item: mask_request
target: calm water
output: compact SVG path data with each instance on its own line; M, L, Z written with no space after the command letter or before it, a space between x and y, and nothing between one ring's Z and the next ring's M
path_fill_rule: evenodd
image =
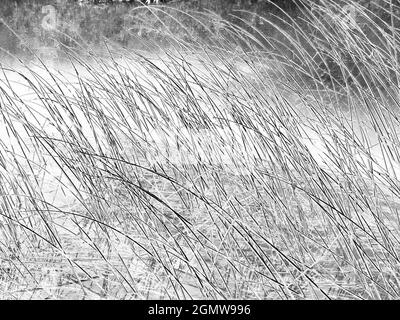
M124 5L104 6L81 6L77 4L64 2L50 4L42 2L29 1L24 5L9 7L6 11L9 25L17 29L17 35L10 31L4 23L0 29L0 43L9 53L30 58L27 63L37 60L33 56L32 51L45 62L46 66L52 67L59 80L58 81L68 94L67 98L73 101L76 96L79 80L71 66L60 63L60 47L56 45L57 41L68 44L68 41L56 31L61 29L65 31L78 33L84 35L102 25L108 25L101 18L110 23L109 28L100 30L109 32L108 38L124 42L118 32L123 28L120 24L121 18L132 8ZM43 67L34 67L29 63L29 70L17 63L11 71L3 70L0 76L0 86L9 96L13 103L6 102L12 126L19 137L28 143L30 134L24 129L27 125L36 127L38 131L43 130L48 135L61 140L63 130L68 132L68 120L63 128L57 127L57 123L52 123L48 108L44 108L43 102L34 91L32 85L27 83L23 76L27 76L35 83L45 83L51 88L57 87L50 75ZM241 137L244 131L236 127L232 129L220 128L217 134L225 140L223 144L212 138L207 130L195 130L184 128L172 128L166 133L156 129L143 132L139 130L135 133L164 152L163 156L179 163L183 157L180 153L169 148L177 145L177 139L192 141L199 155L203 158L211 156L207 150L220 150L219 154L213 154L214 161L228 164L233 160L225 156L234 154L239 158L252 149ZM333 143L331 135L323 130L319 133L310 129L309 123L304 123L301 128L302 134L299 138L320 165L329 168L329 159L326 160L327 150ZM10 132L10 126L3 122L0 126L0 140L7 150L11 150L23 157L17 140ZM152 80L139 61L125 61L120 63L129 63L127 67L134 75L143 80L143 87L158 79ZM60 170L52 161L48 161L49 177L46 184L49 190L55 190L54 185L59 184ZM382 172L386 171L381 151L377 145L377 136L371 131L369 136L371 148L370 152L381 164ZM82 132L92 144L95 140L89 124L83 121ZM198 63L196 73L203 73L206 79L211 75ZM78 67L79 78L90 77L86 69ZM237 68L245 74L251 72L244 64ZM360 163L367 163L366 155L358 153L356 157L360 157ZM168 71L160 59L155 58L154 63ZM78 107L74 112L80 119L86 119ZM399 175L400 169L396 166L391 170L394 176ZM252 158L251 154L244 157L247 164L251 164ZM153 96L159 107L163 105L158 96ZM215 4L215 8L220 14L228 14ZM60 106L56 106L67 120L67 114ZM104 100L104 111L112 110ZM31 144L32 155L27 156L35 159L35 150ZM260 7L255 5L246 8L250 11ZM7 61L7 54L3 54L1 62ZM260 26L261 21L254 20L254 25ZM20 44L27 41L28 50ZM238 6L231 6L229 10L238 10ZM297 97L288 97L294 104ZM196 157L189 158L185 161L196 161ZM95 44L96 40L94 35L90 40ZM135 35L140 31L134 29ZM190 60L196 57L185 57ZM202 90L198 89L200 95ZM64 23L68 20L69 24ZM208 107L205 103L204 108Z

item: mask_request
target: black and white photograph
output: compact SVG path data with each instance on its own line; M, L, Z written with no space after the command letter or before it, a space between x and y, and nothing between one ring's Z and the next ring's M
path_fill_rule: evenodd
M400 294L400 0L0 0L0 300L90 300L157 301L145 309L146 319L172 319L190 315L228 315L247 320L254 312L250 301L359 300L399 300ZM179 306L179 301L204 301L186 308Z

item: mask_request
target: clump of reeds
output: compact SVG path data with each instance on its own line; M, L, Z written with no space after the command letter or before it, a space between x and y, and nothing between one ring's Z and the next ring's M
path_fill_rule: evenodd
M399 219L399 150L397 109L399 105L396 15L390 22L376 21L366 8L356 6L360 18L383 42L375 43L362 28L351 29L339 19L340 9L332 0L318 5L302 7L304 20L258 18L276 31L272 34L264 34L254 26L243 28L224 21L216 40L210 46L172 41L173 47L160 47L156 54L127 52L117 56L110 50L107 59L70 53L71 74L50 69L44 64L16 69L2 69L0 169L1 211L1 291L5 297L60 297L85 295L91 298L227 298L290 299L329 298L394 299L399 298ZM191 14L192 20L200 23L207 13ZM172 10L158 6L153 12Z

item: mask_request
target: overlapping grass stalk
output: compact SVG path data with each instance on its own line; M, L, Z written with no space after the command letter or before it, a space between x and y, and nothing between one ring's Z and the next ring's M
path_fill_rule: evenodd
M399 88L397 8L388 1L381 6L393 17L388 21L381 20L365 7L357 6L357 25L343 23L340 7L333 1L323 1L318 5L307 1L300 20L258 17L264 29L253 25L241 15L242 27L222 20L217 31L202 24L207 14L189 13L189 17L210 33L210 44L183 40L167 30L164 39L173 46L159 48L158 53L141 53L109 49L107 58L69 54L70 74L47 68L46 63L11 69L2 67L0 153L0 252L1 256L0 285L3 298L51 297L126 298L343 299L395 299L399 298L399 124ZM153 11L154 15L173 16L175 10L165 7L140 9Z

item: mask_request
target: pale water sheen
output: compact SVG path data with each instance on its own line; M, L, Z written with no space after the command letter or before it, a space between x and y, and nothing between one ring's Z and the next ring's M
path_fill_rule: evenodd
M125 125L118 126L119 134L123 137L135 135L141 139L146 147L149 165L166 162L178 165L200 162L215 166L222 166L229 170L236 171L240 174L252 171L261 164L265 165L274 155L274 150L260 149L260 137L266 141L271 140L271 146L280 146L282 137L289 137L298 143L298 155L311 156L321 168L328 171L345 170L342 165L352 157L352 162L358 164L365 175L376 174L398 181L400 170L399 161L383 149L378 136L372 129L363 128L364 132L353 128L354 138L368 147L354 149L337 147L347 139L341 131L336 128L329 128L315 119L295 120L296 132L290 132L290 126L277 126L268 123L256 132L245 129L232 121L228 126L215 126L211 129L186 127L166 124L149 126L145 129L139 127L126 107L120 109L122 114L113 114L113 105L105 98L99 97L96 105L102 107L104 114L114 118L118 124L126 120ZM60 66L50 74L42 67L29 65L29 71L25 66L11 70L4 69L0 76L1 86L9 100L3 99L2 106L5 117L1 119L0 132L1 148L9 162L0 174L11 175L17 170L14 165L14 155L23 162L24 157L29 158L38 175L44 178L41 188L46 199L56 205L71 205L75 197L70 182L63 175L61 168L47 155L45 164L38 158L33 147L32 130L24 130L26 125L35 127L38 135L45 132L47 136L60 139L70 131L82 134L90 144L95 145L95 135L106 137L99 129L94 133L83 112L77 108L74 112L80 123L79 128L66 109L54 102L54 106L63 120L58 123L54 122L48 108L43 107L43 98L46 94L40 90L45 86L61 94L52 77L62 88L62 94L72 101L79 100L76 89L79 85L79 80L74 69L67 66ZM159 83L160 79L141 64L139 59L135 61L121 59L117 62L130 73L135 75L144 88L148 88L153 100L153 104L159 108L167 108L162 98L164 88ZM201 99L202 91L198 84L192 83L191 90L195 91L200 105L209 114L215 113L206 102ZM191 68L206 79L209 73L199 61L192 63ZM10 127L13 127L19 138L26 143L32 154L23 153ZM138 114L151 114L151 108L147 105L135 104ZM172 71L166 63L159 60L152 60L165 74ZM80 79L91 79L92 75L80 66L78 72ZM249 74L253 71L244 64L236 67L244 74ZM215 95L215 102L222 110L225 106L223 98ZM177 115L170 111L171 121L178 123ZM139 93L132 91L134 101L140 101ZM116 69L108 69L103 71L113 73L118 77ZM222 71L229 72L225 66L217 65ZM273 99L267 104L273 108ZM184 65L182 65L182 76L184 76ZM29 78L32 83L28 83L25 77ZM259 158L265 156L266 162ZM80 181L72 181L78 185Z

